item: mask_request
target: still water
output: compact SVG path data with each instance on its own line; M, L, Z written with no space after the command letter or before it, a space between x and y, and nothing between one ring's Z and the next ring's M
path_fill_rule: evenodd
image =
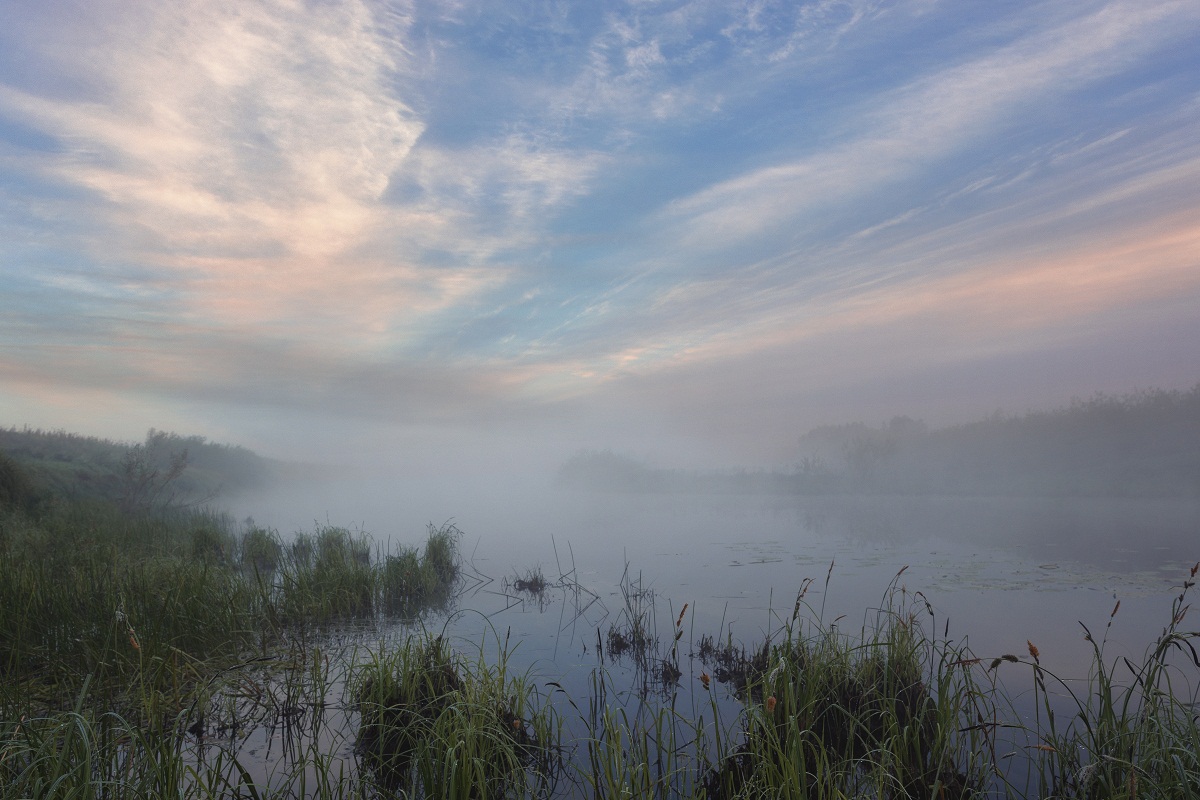
M447 634L468 654L494 652L506 640L511 670L528 671L539 684L559 683L573 696L585 697L589 678L600 663L633 685L646 679L635 666L603 654L606 631L624 622L631 593L651 604L653 624L666 640L684 603L688 603L679 693L695 704L702 665L692 657L701 634L755 647L791 617L800 588L807 586L804 615L852 634L864 626L891 586L899 589L901 602L919 602L927 632L962 643L986 660L1009 652L1025 657L1028 641L1037 645L1043 666L1067 680L1086 677L1094 655L1080 624L1107 635L1106 661L1128 656L1136 663L1169 620L1172 600L1200 553L1200 502L1115 499L1063 499L848 497L825 498L610 494L555 491L524 493L474 491L467 496L376 494L359 484L337 493L346 508L322 508L315 492L295 495L273 517L260 503L255 520L287 534L327 522L369 532L382 546L423 543L426 523L452 520L461 530L465 577L452 609L421 621L426 628ZM552 586L539 597L515 589L514 582L538 570ZM272 758L270 733L259 732L257 745L265 759ZM736 716L736 699L727 694L729 713ZM399 628L381 635L404 635L409 629ZM1016 681L1015 696L1028 691ZM349 737L343 755L351 758Z
M512 513L456 520L465 533L463 550L476 572L501 580L537 566L549 579L568 571L599 597L607 614L619 614L624 604L619 581L629 573L654 592L665 619L688 603L697 632L729 633L753 644L791 613L797 593L807 578L815 581L804 599L826 622L842 617L844 629L857 629L899 571L904 589L922 592L936 612L937 624L984 656L1024 651L1027 641L1038 643L1044 660L1065 671L1086 670L1092 655L1078 622L1103 628L1117 599L1123 604L1110 629L1115 654L1139 654L1168 620L1172 593L1200 557L1200 503L1115 500L1044 500L912 498L779 498L575 495ZM562 635L533 604L496 613L510 603L491 585L461 600L487 612L495 625L509 627L540 655L563 651ZM608 624L592 613L585 627Z

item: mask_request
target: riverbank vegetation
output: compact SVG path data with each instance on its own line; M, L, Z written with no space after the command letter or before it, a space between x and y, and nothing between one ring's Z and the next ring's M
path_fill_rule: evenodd
M772 470L731 470L702 472L663 468L610 451L580 451L560 467L558 481L568 487L615 492L747 493L768 494L885 494L1035 497L1200 498L1200 386L1184 391L1152 390L1124 396L1099 395L1059 409L1018 414L997 413L976 422L937 429L913 418L898 416L878 426L859 422L815 428L798 438L792 468Z
M189 505L200 506L217 497L227 498L268 488L277 481L310 473L313 469L261 456L244 447L216 443L197 435L186 436L151 428L143 441L134 443L115 441L58 430L0 427L0 455L21 468L31 485L27 488L43 503L54 497L111 501L128 509Z
M508 641L491 629L482 642L458 642L436 632L461 580L460 533L453 525L430 526L424 548L381 549L364 533L327 525L289 537L194 508L132 509L107 501L60 498L29 510L18 475L0 513L0 798L41 797L120 798L162 797L687 798L1200 798L1200 658L1187 613L1198 566L1185 570L1162 627L1140 662L1106 654L1106 630L1081 630L1093 645L1093 671L1082 684L1055 674L1031 640L1024 652L976 655L947 631L923 596L895 581L856 625L809 606L809 581L760 643L736 643L726 630L700 636L686 606L659 625L655 596L628 569L621 583L624 607L605 641L597 629L597 660L586 685L564 683L513 669ZM635 665L630 686L614 666L620 657ZM542 583L569 592L570 576ZM637 652L614 653L618 638Z

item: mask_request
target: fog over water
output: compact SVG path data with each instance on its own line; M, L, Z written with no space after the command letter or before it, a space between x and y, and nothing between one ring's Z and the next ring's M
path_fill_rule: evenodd
M1026 640L1039 641L1045 661L1067 670L1086 670L1092 656L1078 623L1103 626L1116 600L1124 604L1112 628L1113 651L1139 655L1165 621L1173 593L1197 559L1200 503L1196 498L1047 498L896 496L758 496L595 492L556 485L552 475L503 470L450 482L443 476L390 476L380 468L292 486L235 503L231 510L288 535L326 523L364 530L382 546L422 543L426 525L452 521L463 531L462 552L472 574L494 581L480 588L469 581L456 607L495 615L489 623L527 643L524 657L551 661L564 651L577 656L618 618L623 605L619 585L627 569L655 593L664 620L689 602L697 633L730 633L752 645L787 617L806 578L816 581L806 600L829 621L845 614L844 627L855 631L903 567L900 583L911 594L919 590L935 609L939 635L948 619L951 633L987 656L1023 650ZM551 580L569 572L601 600L579 621L561 608L537 612L504 585L536 566ZM478 637L477 622L466 622L465 633Z
M800 591L806 615L854 635L893 588L933 635L967 642L980 657L1040 652L1042 666L1076 677L1093 663L1080 623L1108 635L1108 658L1139 657L1167 622L1172 598L1200 556L1200 1L1104 0L937 3L926 0L590 0L572 3L493 0L60 1L6 4L0 15L0 428L98 436L112 452L83 465L47 455L40 469L93 492L120 485L122 452L154 429L207 445L234 477L215 502L234 519L292 536L328 525L369 533L381 553L426 541L426 525L456 525L464 576L447 613L331 632L331 640L445 629L466 650L505 636L520 645L512 666L572 685L580 699L633 581L667 631L688 602L689 646L703 633L756 647L791 614ZM542 601L513 590L512 580L537 567L555 584ZM696 692L700 665L693 659L681 693Z
M428 522L456 521L466 550L496 579L571 547L578 565L610 592L628 562L674 602L759 615L836 560L831 592L857 609L907 563L906 580L973 626L1048 624L1039 597L1105 606L1114 593L1147 595L1191 562L1200 484L1200 313L1200 6L1171 0L1089 0L1077 4L781 3L461 3L442 0L135 4L70 1L13 8L0 28L0 423L139 442L149 427L246 447L264 456L299 463L269 496L226 493L233 510L287 534L327 522L416 543Z

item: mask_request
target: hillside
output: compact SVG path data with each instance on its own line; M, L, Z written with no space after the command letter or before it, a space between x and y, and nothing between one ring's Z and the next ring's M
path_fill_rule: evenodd
M201 436L187 436L151 429L142 443L121 442L65 432L12 427L0 429L0 455L19 467L30 486L23 489L25 495L37 494L106 499L127 506L174 505L195 504L265 488L283 472L285 464L258 455L243 447L213 443Z

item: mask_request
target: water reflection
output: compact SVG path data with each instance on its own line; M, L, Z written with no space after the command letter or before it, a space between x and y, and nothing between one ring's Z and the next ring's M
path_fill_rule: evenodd
M1129 656L1136 663L1168 618L1173 592L1199 557L1200 502L1184 501L876 497L864 498L713 497L558 493L527 502L476 494L453 517L465 534L462 546L467 576L452 613L440 620L424 620L466 647L485 640L509 642L509 665L568 697L587 698L600 668L614 689L607 699L636 716L665 689L682 710L702 715L713 701L726 719L737 718L739 703L732 689L701 683L715 669L701 657L704 637L753 652L792 615L801 588L806 615L852 634L866 625L894 579L901 598L928 605L927 633L967 646L984 660L1038 646L1042 665L1070 682L1085 677L1094 660L1079 623L1107 631L1109 659ZM406 512L392 508L374 524L369 513L359 517L365 530L408 543L417 524L396 531ZM1013 669L1005 675L1020 716L1036 714L1031 672ZM387 635L401 637L412 627L398 624ZM620 641L639 642L632 651L614 647ZM270 754L268 737L257 744ZM1119 598L1120 614L1109 616Z

